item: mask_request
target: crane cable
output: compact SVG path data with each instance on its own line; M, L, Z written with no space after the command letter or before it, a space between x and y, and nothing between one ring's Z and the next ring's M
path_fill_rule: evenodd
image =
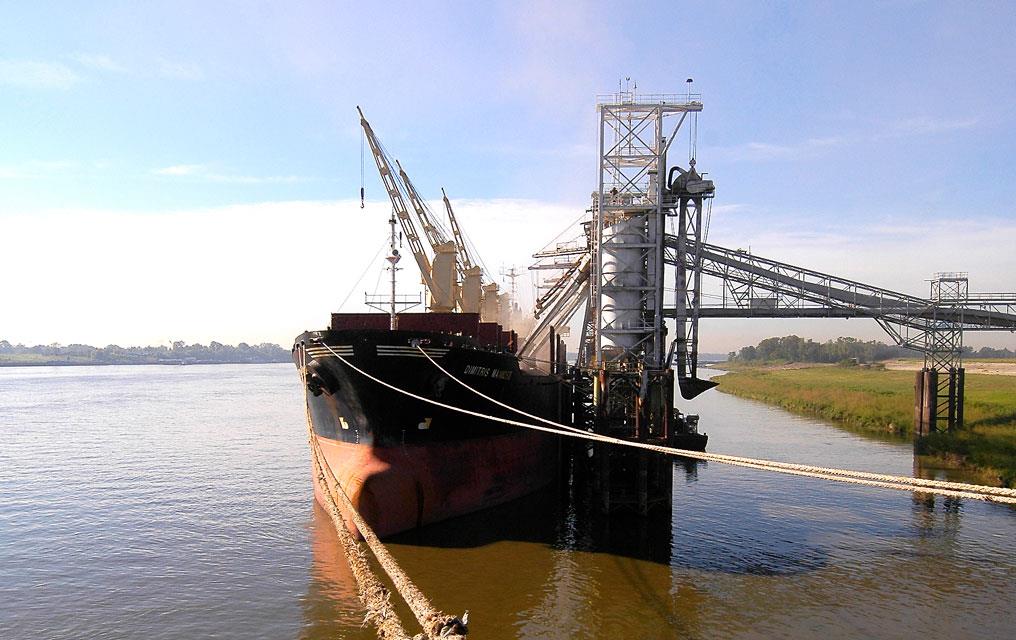
M550 421L554 428L541 426L485 414L450 405L415 394L386 382L355 366L324 343L319 341L331 354L348 367L380 385L417 400L456 412L497 422L569 437L648 450L666 454L794 475L827 479L846 483L919 492L927 492L950 497L965 498L1009 504L1016 504L1016 490L885 475L837 469L831 469L693 451L635 441L630 441L580 430L570 426ZM875 480L877 476L888 480ZM437 364L428 356L432 363Z

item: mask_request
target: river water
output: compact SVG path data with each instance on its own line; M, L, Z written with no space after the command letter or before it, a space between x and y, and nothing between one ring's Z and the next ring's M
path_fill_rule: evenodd
M327 517L313 502L298 374L288 365L0 368L0 638L368 638L351 577ZM592 517L580 497L558 487L499 508L441 524L392 540L390 549L436 606L453 614L469 608L472 638L1004 638L1016 636L1016 553L1016 510L985 503L934 498L702 463L675 466L673 516L657 522ZM700 414L714 452L903 474L915 471L907 443L881 442L713 391L685 407Z

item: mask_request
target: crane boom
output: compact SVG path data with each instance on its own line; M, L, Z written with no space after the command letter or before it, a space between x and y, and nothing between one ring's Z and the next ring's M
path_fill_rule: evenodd
M460 260L460 271L464 271L473 267L474 265L467 248L449 199L446 194L444 188L442 187L443 200L447 213Z
M448 242L444 232L431 218L430 214L419 195L415 187L399 161L396 158L396 164L398 168L401 179L408 195L412 206L428 240L432 247L436 250L436 246Z
M361 124L378 168L380 176L393 205L394 211L419 268L424 282L433 297L438 292L433 280L431 262L423 247L391 168L389 160L383 150L370 125L358 105L357 110L361 118Z

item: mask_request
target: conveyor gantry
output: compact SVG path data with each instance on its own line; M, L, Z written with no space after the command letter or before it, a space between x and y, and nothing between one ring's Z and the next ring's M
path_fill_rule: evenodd
M949 374L934 378L932 426L940 420L951 428L962 423L962 335L964 331L1016 331L1016 293L968 294L966 274L939 274L932 282L932 297L923 298L870 285L747 253L705 243L688 243L686 251L681 251L677 236L667 235L666 242L666 263L721 280L723 290L720 305L700 305L682 315L676 306L665 309L665 315L695 327L699 318L872 318L900 345L924 353L926 370ZM697 344L688 344L678 354L683 376L694 379L697 362Z
M538 251L533 269L560 274L544 279L545 291L535 306L538 322L520 352L529 358L544 347L556 328L567 325L580 308L584 310L577 362L579 368L599 371L603 379L646 374L631 394L625 388L615 395L627 407L657 406L660 398L650 398L653 385L667 386L660 374L675 368L682 395L688 400L716 384L697 377L698 330L699 318L872 318L900 345L924 353L923 382L918 378L918 434L940 424L951 428L962 423L963 369L963 331L1016 331L1016 293L969 294L966 274L937 274L926 299L707 243L713 182L696 170L696 119L703 106L698 96L648 96L625 90L598 103L600 119L598 184L580 238ZM669 149L687 119L690 124L688 170L668 161ZM704 304L704 277L720 282L719 304ZM674 336L669 339L665 318L677 319ZM613 383L599 381L593 388L603 391ZM626 417L617 424L640 423ZM664 286L672 276L673 290Z

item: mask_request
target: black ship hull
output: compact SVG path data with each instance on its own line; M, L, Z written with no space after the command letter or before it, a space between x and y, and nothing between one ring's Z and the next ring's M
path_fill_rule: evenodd
M306 332L297 338L293 353L298 365L306 365L308 407L314 435L331 471L361 514L380 536L391 534L499 504L525 495L553 481L559 455L559 437L441 408L406 393L481 414L533 422L477 395L440 371L420 349L472 389L522 411L561 422L567 391L556 377L523 370L516 356L498 345L485 345L470 335L411 330L347 329ZM355 370L353 366L393 386L389 388ZM323 487L315 482L315 494L323 504Z

